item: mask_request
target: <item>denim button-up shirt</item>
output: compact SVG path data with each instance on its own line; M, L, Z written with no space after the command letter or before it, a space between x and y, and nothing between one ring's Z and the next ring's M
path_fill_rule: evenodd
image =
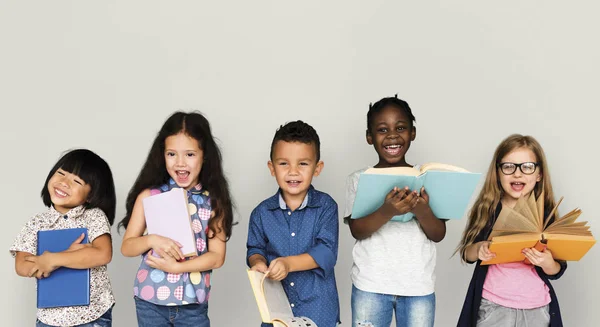
M247 245L247 259L254 254L259 254L266 258L268 265L273 260L279 257L292 256L307 253L315 260L319 267L307 271L291 272L282 282L283 286L296 317L304 316L310 318L320 327L334 327L339 321L339 302L334 271L334 267L337 259L339 230L337 203L327 194L316 190L311 186L301 206L293 211L288 208L279 191L274 195L260 203L253 211L250 218Z

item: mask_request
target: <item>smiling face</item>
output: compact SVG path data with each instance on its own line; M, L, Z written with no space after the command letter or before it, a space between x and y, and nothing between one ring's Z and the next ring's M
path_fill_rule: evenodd
M316 159L316 154L315 145L298 142L277 141L273 149L272 161L268 161L268 166L272 176L274 176L280 188L285 201L289 205L291 201L302 201L306 195L311 184L313 176L318 176L323 166L323 162Z
M167 137L165 141L165 162L168 173L178 186L187 190L191 189L198 184L200 172L202 168L203 160L203 151L199 147L199 142L195 139L183 133L178 134Z
M416 129L412 124L412 122L403 109L393 106L387 106L373 116L372 123L367 132L367 143L373 146L379 157L379 162L375 167L379 168L401 166L407 166L405 155L416 136Z
M536 168L533 173L528 175L523 173L518 167L513 174L507 175L502 172L501 168L497 168L497 172L500 183L504 192L502 198L502 203L507 206L514 207L518 199L523 196L528 196L535 187L537 182L541 180L540 170ZM519 164L529 162L537 163L537 159L533 151L528 148L522 147L510 152L502 158L501 157L500 163L510 163Z
M66 213L71 209L84 204L87 200L92 187L76 175L59 168L49 180L47 186L51 201L56 210L61 213Z

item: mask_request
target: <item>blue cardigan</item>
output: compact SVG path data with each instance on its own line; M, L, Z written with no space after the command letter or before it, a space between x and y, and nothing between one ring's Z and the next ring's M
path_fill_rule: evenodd
M481 266L481 260L478 260L476 264L457 325L457 327L475 327L477 322L478 313L482 297L483 286L485 281L489 266L485 265ZM567 268L566 262L562 261L558 261L560 265L560 270L556 275L550 276L545 273L542 268L536 266L535 269L540 277L548 287L551 299L549 306L550 318L550 327L562 327L563 325L558 301L554 290L549 280L555 280L561 277ZM474 242L479 242L488 239L494 224L501 210L501 204L499 204L496 209L494 216L488 222L485 228L479 233Z

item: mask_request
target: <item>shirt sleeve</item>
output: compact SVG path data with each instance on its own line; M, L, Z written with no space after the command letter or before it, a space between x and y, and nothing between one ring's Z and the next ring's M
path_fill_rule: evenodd
M260 211L256 207L251 214L248 228L247 249L246 263L250 267L248 259L255 254L259 254L267 260L266 251L266 238L262 227Z
M37 232L39 229L39 220L36 215L35 217L31 218L21 230L19 234L18 234L9 250L9 251L13 258L15 257L17 252L26 252L35 255L37 254Z
M91 243L98 237L105 234L110 234L110 225L107 217L102 210L98 208L87 210L85 212L86 218L88 222L88 242Z
M318 226L314 229L318 231L316 237L315 236L316 244L307 252L315 261L318 264L319 268L315 269L316 273L321 277L326 278L334 273L334 267L337 261L338 249L339 228L338 207L334 200L332 198L331 203L327 205L320 218L317 222Z
M351 216L354 203L355 200L359 174L355 173L351 173L353 174L349 175L346 181L346 188L345 203L344 218Z

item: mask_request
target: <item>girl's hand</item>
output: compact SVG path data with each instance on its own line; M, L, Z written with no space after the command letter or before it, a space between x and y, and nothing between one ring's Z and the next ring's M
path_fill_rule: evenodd
M401 189L394 187L394 189L389 192L382 207L386 215L393 217L393 216L405 214L413 210L416 204L417 204L418 196L416 192L411 192L408 187Z
M415 216L420 217L427 213L426 212L430 210L428 203L429 201L429 196L426 192L423 186L420 191L420 196L417 196L417 201L412 211Z
M34 265L31 269L28 274L29 277L35 277L39 279L49 277L51 273L59 267L53 263L53 254L47 251L45 251L42 255L38 256L29 256L25 257L26 261L34 263Z
M85 235L83 232L69 247L65 252L70 252L79 250L83 248L90 247L93 245L91 243L81 244L81 243L85 237Z
M478 257L479 260L483 261L487 261L493 259L497 255L489 250L489 246L490 242L488 241L481 241L483 242L479 242Z
M553 256L550 250L546 248L542 253L534 248L525 248L522 252L532 264L540 267L546 271L552 270L557 264L553 258Z
M147 253L146 262L150 267L161 270L168 273L180 273L177 269L179 264L172 256L167 255L164 251L160 250L152 250ZM157 257L152 254L157 253L161 257Z
M280 257L272 261L270 265L269 264L269 269L266 276L273 280L280 281L286 278L289 272L289 266L285 259Z
M160 254L162 258L171 257L175 260L180 260L184 258L184 256L180 249L182 246L181 244L169 238L154 234L148 235L150 238L149 242L151 247L155 252Z

